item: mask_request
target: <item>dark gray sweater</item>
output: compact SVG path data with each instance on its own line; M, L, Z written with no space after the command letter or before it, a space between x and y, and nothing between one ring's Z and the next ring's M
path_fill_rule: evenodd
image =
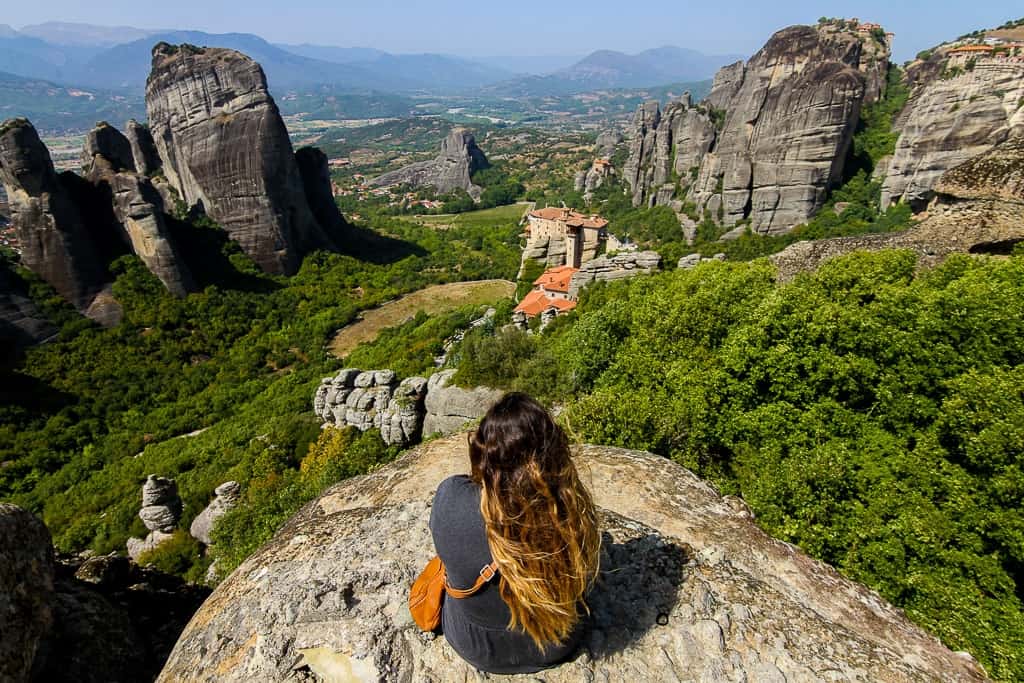
M573 638L560 647L550 647L542 654L527 634L509 630L510 610L500 596L497 576L474 595L460 600L445 596L442 612L442 630L449 644L468 662L480 670L503 674L535 672L561 661L576 648L582 628L577 628ZM481 569L492 561L481 512L479 488L464 474L445 479L438 488L431 511L430 526L436 550L446 567L449 582L454 588L467 589L473 585Z

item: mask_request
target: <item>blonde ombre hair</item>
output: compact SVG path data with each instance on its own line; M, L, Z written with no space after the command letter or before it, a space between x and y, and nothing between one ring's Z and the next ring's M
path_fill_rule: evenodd
M547 647L565 642L581 618L581 610L587 610L583 597L596 576L600 549L600 538L594 504L571 459L568 438L542 406L524 393L509 393L492 407L469 439L472 480L481 487L481 512L485 523L490 551L499 568L501 596L511 611L510 629L522 629L543 652Z

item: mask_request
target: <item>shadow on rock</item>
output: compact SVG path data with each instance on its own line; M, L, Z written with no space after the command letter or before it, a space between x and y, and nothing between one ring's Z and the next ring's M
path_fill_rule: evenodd
M679 590L688 575L687 565L693 561L693 549L686 545L674 543L664 537L649 533L620 542L616 541L606 532L603 536L601 567L598 579L588 598L591 613L584 645L595 659L607 657L627 650L653 628L669 625L669 615L678 600Z

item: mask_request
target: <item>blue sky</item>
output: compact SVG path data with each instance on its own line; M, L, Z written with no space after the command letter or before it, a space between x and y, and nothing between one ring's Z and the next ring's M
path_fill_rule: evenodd
M812 23L821 15L853 17L879 22L897 34L896 59L903 61L922 49L977 28L987 27L1024 16L1024 5L1018 0L931 0L859 0L855 2L764 1L742 0L646 0L642 2L587 0L477 0L473 2L388 0L249 0L229 3L212 0L175 0L168 2L109 0L85 3L80 0L47 0L43 2L7 2L0 21L17 27L47 21L68 21L149 28L187 28L209 32L253 32L275 42L302 42L346 46L369 46L393 52L439 52L464 55L582 55L600 47L632 52L668 44L693 48L709 54L754 53L775 30L796 23Z

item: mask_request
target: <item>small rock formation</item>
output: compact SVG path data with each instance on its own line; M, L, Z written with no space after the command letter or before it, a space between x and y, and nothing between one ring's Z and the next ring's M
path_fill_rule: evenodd
M152 70L147 81L146 102L151 131L168 180L190 206L201 204L206 213L216 220L254 261L267 272L291 274L296 271L303 255L316 248L335 248L334 236L318 223L310 208L288 134L275 103L268 92L264 72L256 62L235 50L160 43L153 48Z
M572 275L570 282L568 295L571 300L577 299L580 291L594 281L611 281L630 278L643 274L654 272L661 266L661 256L656 252L652 251L619 253L613 256L601 256L582 265L579 270Z
M787 544L765 535L741 500L724 496L672 461L649 454L607 447L583 446L577 460L601 511L603 542L600 576L588 599L591 610L579 652L565 663L540 674L547 682L703 680L790 681L984 681L987 676L969 656L951 652L876 594ZM468 471L466 436L458 434L428 443L372 474L340 482L301 510L217 588L188 625L157 680L162 682L320 679L371 682L480 680L480 676L442 639L421 634L406 610L408 587L434 551L427 523L432 494L444 477Z
M702 257L698 252L681 257L676 268L686 270L691 269L702 263L714 261L722 261L726 260L726 255L723 253L719 253L710 258Z
M409 445L418 442L421 436L437 433L447 434L462 428L467 422L480 418L501 395L501 391L480 387L470 390L447 385L455 370L442 371L428 378L409 377L399 381L392 370L362 370L347 367L333 377L324 378L315 393L313 403L314 413L326 423L341 427L352 426L364 431L374 427L380 429L382 438L388 445Z
M812 216L823 206L828 189L839 182L862 104L876 100L883 91L889 56L889 43L841 25L826 23L815 26L795 26L777 32L749 62L733 64L719 71L708 99L693 107L688 95L660 110L656 102L645 102L637 111L631 134L630 154L622 173L632 192L634 205L668 205L692 231L692 219L682 211L684 201L692 204L697 214L706 214L726 227L748 224L755 233L772 235L787 232Z
M212 541L211 536L214 526L219 519L236 506L241 494L241 487L239 483L234 481L227 481L216 488L214 500L201 512L195 518L190 527L190 534L205 545L210 545Z
M426 436L434 434L450 434L461 430L469 423L479 419L502 397L503 391L486 387L476 387L468 390L449 384L457 370L445 370L432 375L428 380L424 404L426 413L423 420L422 433Z
M920 267L934 266L953 253L1009 253L1014 245L1024 240L1024 149L1024 135L1017 135L943 174L933 189L935 197L918 224L908 230L898 233L867 235L798 242L769 258L777 268L779 281L789 281L801 272L811 271L827 260L853 251L891 249L910 249L917 253Z
M371 186L409 185L416 188L434 186L438 194L444 194L456 189L463 189L475 200L479 199L483 188L472 183L471 177L474 172L489 167L486 157L477 145L473 134L465 128L454 128L442 142L440 153L435 159L416 163L381 175L366 183Z
M946 171L1006 140L1014 130L1024 131L1024 63L1010 60L998 61L982 58L974 68L952 77L931 73L918 80L900 120L900 134L894 155L887 165L882 197L882 207L901 201L907 202L917 211L923 210L933 196L936 184ZM945 50L933 55L931 61L946 65Z
M0 624L3 634L0 638L0 680L17 682L29 680L29 674L41 639L50 629L54 621L53 571L54 563L50 535L43 522L33 515L13 505L0 502Z
M117 226L113 229L121 232L123 239L173 295L183 296L195 288L192 277L171 236L164 219L165 209L163 198L147 177L134 170L137 163L133 156L133 144L115 128L104 122L99 124L87 135L82 158L87 177L105 196L109 196Z
M22 248L21 263L37 274L80 311L86 311L110 279L96 247L97 238L88 227L73 198L73 174L56 174L49 153L33 126L25 119L9 119L0 125L0 180L5 186L10 205L11 221Z
M155 174L161 168L161 162L152 136L148 128L139 123L135 119L131 119L126 123L125 134L130 143L135 170L138 174L148 176Z
M172 536L182 513L182 502L178 494L176 482L172 479L150 474L142 489L142 506L139 515L150 532L145 539L131 538L127 540L127 549L129 556L136 561L141 554L153 550Z

